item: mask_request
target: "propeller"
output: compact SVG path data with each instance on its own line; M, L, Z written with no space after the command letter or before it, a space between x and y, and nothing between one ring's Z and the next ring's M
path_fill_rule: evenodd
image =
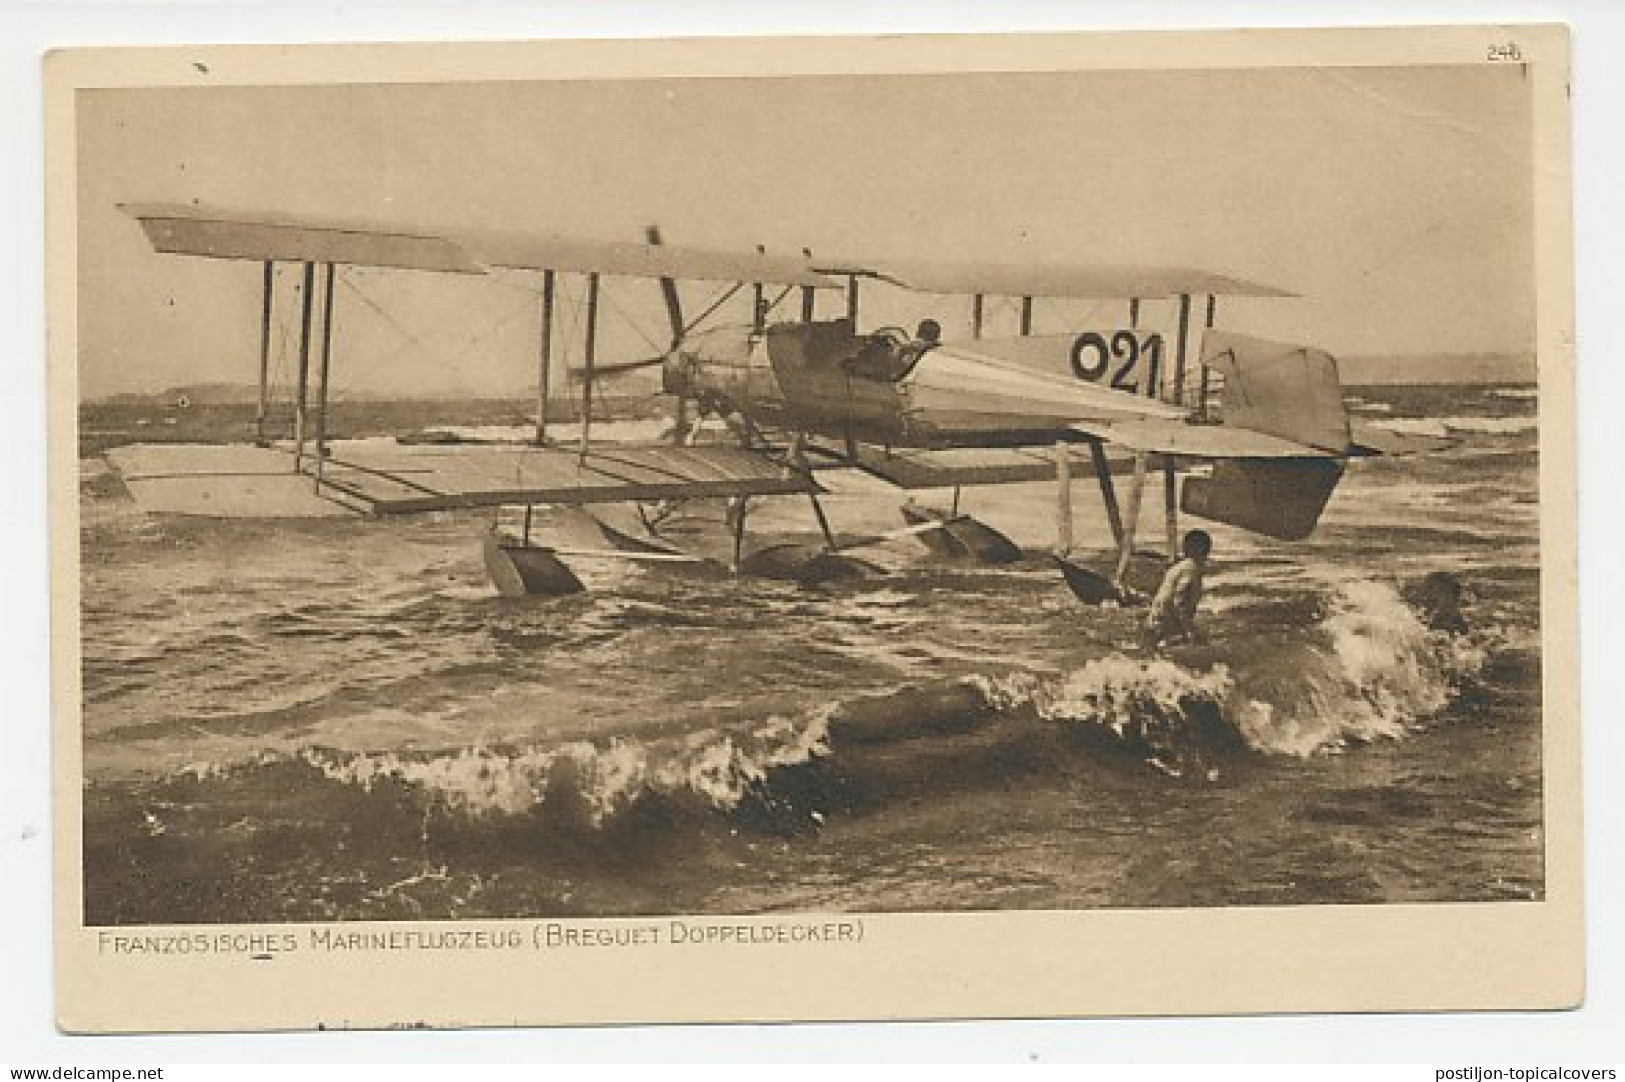
M605 365L594 365L593 379L608 378L663 365L668 373L663 386L675 396L674 442L682 443L690 431L689 401L683 390L684 381L675 377L679 366L678 350L689 329L685 323L677 283L672 277L660 276L659 281L671 329L671 341L667 352L661 355ZM663 240L658 226L650 225L646 230L647 241L652 246L662 246ZM571 378L580 381L585 379L585 373L571 372Z
M662 275L659 280L671 330L671 342L667 357L659 359L660 363L666 362L668 358L675 358L688 328L685 323L678 289L675 279ZM676 398L673 439L677 444L683 442L690 430L688 400L679 381L670 380L667 385ZM664 243L659 227L652 224L646 228L646 237L650 246L657 247ZM632 362L640 367L648 366L639 362Z
M676 282L671 277L661 276L659 281L666 306L672 334L672 348L676 349L687 329L683 317L681 302ZM663 238L657 225L649 225L646 230L647 241L651 247L663 246Z
M611 378L664 364L667 356L662 355L630 361L607 364L596 364L593 369L593 379ZM586 373L584 369L571 368L569 374L570 379L579 382L586 380Z

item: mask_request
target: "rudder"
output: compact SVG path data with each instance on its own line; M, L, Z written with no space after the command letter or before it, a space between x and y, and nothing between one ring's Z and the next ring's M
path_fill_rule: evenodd
M1224 378L1220 404L1223 423L1291 440L1339 456L1346 454L1351 444L1350 427L1335 359L1325 351L1311 347L1209 330L1203 340L1202 363Z
M1189 477L1182 488L1181 507L1186 513L1286 541L1300 541L1311 535L1343 472L1343 460L1334 458L1229 460L1215 464L1211 477Z
M1335 359L1324 350L1211 330L1204 336L1202 362L1224 378L1220 403L1223 423L1286 439L1326 452L1328 456L1278 459L1232 459L1216 462L1211 477L1192 477L1185 483L1180 504L1187 513L1282 540L1297 541L1310 536L1340 479L1353 440Z

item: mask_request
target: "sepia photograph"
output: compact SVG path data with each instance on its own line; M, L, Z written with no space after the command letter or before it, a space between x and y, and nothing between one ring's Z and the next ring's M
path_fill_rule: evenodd
M1266 63L1100 64L933 65L931 39L866 40L857 64L617 66L589 77L526 64L489 78L369 77L370 62L275 80L276 57L174 52L159 79L80 81L60 104L70 121L72 355L59 356L73 492L56 492L73 549L73 701L56 704L76 756L72 913L102 960L168 952L159 927L217 953L217 926L274 926L304 953L439 948L468 920L539 948L864 947L873 915L1541 908L1551 897L1551 749L1573 743L1569 672L1546 646L1572 616L1551 575L1572 560L1569 460L1572 358L1544 348L1569 320L1569 296L1541 290L1542 167L1537 64L1564 66L1561 36L1484 29L1444 60L1319 59L1285 38Z

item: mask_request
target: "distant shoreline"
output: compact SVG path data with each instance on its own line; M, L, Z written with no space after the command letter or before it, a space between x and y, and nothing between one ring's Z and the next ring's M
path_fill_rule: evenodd
M1361 388L1407 386L1419 388L1533 386L1538 382L1533 362L1490 366L1488 371L1470 373L1471 378L1417 380L1408 378L1414 370L1403 358L1378 358L1341 362L1344 390L1356 394ZM80 409L228 407L252 408L257 402L257 390L251 385L214 386L201 393L191 387L178 387L152 392L128 392L81 400ZM430 405L451 405L485 407L519 412L533 420L537 401L533 391L508 394L383 396L356 395L331 403L334 416L347 408L380 406L412 409ZM660 393L628 395L596 395L595 399L607 413L635 413L665 399ZM549 419L564 422L579 420L579 403L573 399L553 398L549 404ZM285 394L272 403L273 416L286 416L292 411Z
M78 440L81 457L94 457L114 447L136 443L248 443L257 439L257 401L191 401L183 407L172 392L81 403L78 412ZM374 399L354 398L332 403L327 434L329 440L392 437L450 427L531 430L535 424L536 399L528 396ZM1344 389L1351 400L1393 400L1398 393L1406 403L1396 415L1431 415L1455 402L1481 399L1485 392L1499 388L1532 388L1530 380L1493 379L1469 383L1349 383ZM594 423L670 420L671 400L662 394L598 397L594 403ZM292 438L292 409L285 400L273 402L264 433L270 439ZM548 423L574 426L580 421L577 401L550 401Z

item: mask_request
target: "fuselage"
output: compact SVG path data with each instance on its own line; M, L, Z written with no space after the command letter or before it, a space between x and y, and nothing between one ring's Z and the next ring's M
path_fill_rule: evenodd
M723 327L692 336L667 360L665 390L699 400L720 412L736 412L761 425L828 437L897 446L1005 446L1051 442L1070 433L1070 425L1126 417L1185 418L1188 411L1136 393L1044 372L956 345L898 341L887 336L857 334L848 320L777 324L758 333L747 327Z

